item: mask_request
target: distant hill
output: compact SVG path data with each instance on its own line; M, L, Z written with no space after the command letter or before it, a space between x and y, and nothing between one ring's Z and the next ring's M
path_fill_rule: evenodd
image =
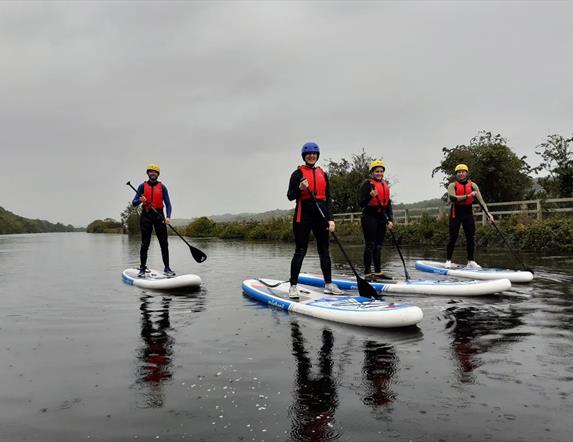
M25 218L17 215L0 207L0 234L36 233L53 232L67 232L74 231L74 227L71 225L65 225L61 223L52 223L46 220L32 219Z
M437 207L447 205L441 198L435 198L433 199L425 200L413 203L393 203L393 208L401 209L422 208L433 207Z
M264 221L276 218L281 218L292 215L293 210L289 209L286 210L277 209L260 213L253 213L225 214L208 216L208 218L218 223L223 223L247 221ZM197 218L190 219L174 218L172 221L172 225L181 227L186 226Z

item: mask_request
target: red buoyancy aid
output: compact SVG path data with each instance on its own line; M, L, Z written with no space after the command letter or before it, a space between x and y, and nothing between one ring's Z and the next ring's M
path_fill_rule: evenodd
M320 167L313 168L305 165L298 166L298 168L302 173L304 179L308 180L308 188L301 191L299 199L304 200L311 199L310 191L312 191L317 201L326 201L326 180L324 172Z
M147 201L143 206L143 210L149 211L151 206L158 210L163 210L163 191L161 182L157 182L156 186L151 186L148 182L144 182L144 195Z
M379 181L373 179L369 179L371 184L377 192L377 196L372 197L367 205L369 206L377 208L377 211L380 212L388 206L390 201L390 190L385 180ZM380 201L383 207L381 208L378 199Z
M473 204L473 196L470 196L470 193L473 191L472 186L472 182L468 179L465 185L457 181L455 183L455 193L457 196L468 195L465 200L459 200L454 202L454 204L461 205L469 205Z
M312 199L311 190L317 201L326 201L326 178L323 170L319 167L314 168L306 165L302 165L298 167L304 177L302 178L308 180L308 188L301 191L297 201L296 221L297 223L301 221L302 209L301 201Z
M457 181L454 183L455 187L455 194L458 196L467 195L467 198L463 200L458 200L453 202L451 206L451 217L454 218L456 217L455 205L469 205L473 204L474 197L469 195L473 191L472 186L472 182L468 179L465 185Z

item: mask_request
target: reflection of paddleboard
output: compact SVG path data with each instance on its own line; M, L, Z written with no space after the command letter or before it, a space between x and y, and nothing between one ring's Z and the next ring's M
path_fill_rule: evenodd
M434 295L457 296L471 296L488 295L509 289L512 283L506 279L498 279L490 281L464 281L442 280L407 280L381 283L379 282L371 282L370 284L376 291L386 293L409 294ZM322 276L304 274L300 274L298 281L299 283L322 287L324 286L324 280ZM339 279L335 278L332 282L340 288L344 290L357 290L357 285L356 280Z
M410 326L419 323L423 317L423 312L419 307L407 304L394 304L357 296L342 296L326 295L322 291L312 287L299 285L299 289L301 297L297 300L289 299L288 295L289 283L284 283L275 288L269 288L258 280L252 279L243 282L242 287L245 294L252 298L276 307L318 318L352 325L385 328ZM280 281L265 279L265 282L272 285Z
M137 277L139 270L137 269L132 268L124 270L122 276L122 280L127 284L149 289L164 290L200 287L202 281L200 277L192 274L188 274L171 277L165 275L159 271L150 269L146 274L146 278L139 278Z
M427 272L464 278L486 280L501 279L503 278L508 279L512 282L530 282L533 278L533 274L528 271L517 271L508 269L492 268L487 268L475 269L453 263L451 268L446 268L443 262L419 260L415 264L416 269Z

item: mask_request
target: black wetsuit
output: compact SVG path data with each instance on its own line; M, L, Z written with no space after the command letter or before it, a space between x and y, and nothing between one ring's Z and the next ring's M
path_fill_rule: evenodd
M362 212L361 221L365 245L363 258L365 275L371 273L371 269L372 261L374 264L374 273L381 273L381 252L386 232L386 225L388 221L393 221L393 211L391 201L382 211L378 211L378 207L373 207L368 205L372 197L370 193L372 189L372 185L369 180L365 180L361 185L359 191L359 205L363 208Z
M307 249L311 230L315 237L319 256L321 269L326 283L332 282L331 267L331 262L329 254L329 239L328 224L327 220L332 220L330 204L330 196L328 179L325 173L326 185L326 201L318 201L318 203L324 213L326 220L321 215L315 203L312 199L302 200L298 200L300 193L299 185L304 176L298 168L291 174L287 196L290 201L297 200L297 204L293 220L293 231L295 239L295 252L291 262L290 281L291 284L297 284L298 278ZM297 213L301 204L300 211L300 222L297 222Z
M454 208L452 207L450 211L449 224L449 241L447 247L447 260L451 260L457 239L458 239L460 227L463 225L466 241L467 258L470 262L474 260L475 246L475 234L476 230L472 207L472 205L455 205L455 217L453 214Z

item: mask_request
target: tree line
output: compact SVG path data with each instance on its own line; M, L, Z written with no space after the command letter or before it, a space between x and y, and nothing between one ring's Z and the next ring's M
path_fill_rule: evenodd
M1 207L0 208L0 234L40 233L55 232L70 232L75 230L72 225L65 225L61 223L52 223L46 220L32 219L19 216Z

